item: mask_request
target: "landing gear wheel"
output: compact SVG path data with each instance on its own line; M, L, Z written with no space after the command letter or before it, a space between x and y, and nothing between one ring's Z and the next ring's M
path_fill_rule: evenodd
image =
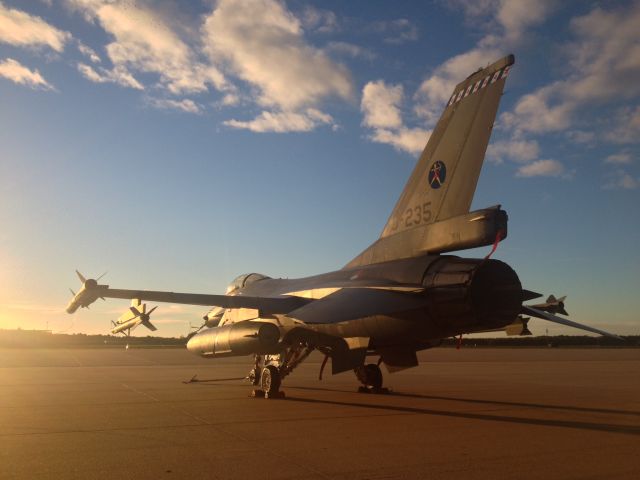
M252 385L257 386L260 384L261 372L260 368L256 367L252 369L251 369L248 375L248 378Z
M260 377L260 384L265 398L281 398L285 395L281 392L280 393L281 378L279 370L274 365L268 365L262 369Z
M388 393L388 389L382 387L383 379L382 372L379 366L375 364L368 364L354 369L356 376L363 385L357 390L362 393Z

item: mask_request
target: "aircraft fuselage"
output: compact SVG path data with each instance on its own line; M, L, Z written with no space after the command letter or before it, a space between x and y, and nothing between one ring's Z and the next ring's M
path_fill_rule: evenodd
M233 292L238 296L267 297L293 296L314 299L318 302L330 302L332 294L344 289L375 289L377 285L406 300L383 314L358 316L358 308L340 313L345 316L340 318L322 318L322 314L311 312L302 317L304 323L295 321L301 317L293 313L262 316L259 310L243 309L227 309L217 327L204 330L190 339L189 348L192 352L207 356L225 356L233 353L227 348L216 349L216 341L226 346L228 332L219 328L245 321L266 321L278 325L282 331L281 341L285 344L302 329L322 335L343 338L368 338L370 349L402 344L418 349L433 345L441 339L463 333L504 327L515 321L520 311L522 302L522 287L516 274L507 264L495 260L465 259L453 256L425 255L419 257L345 269L298 279L261 279ZM273 344L265 350L277 348ZM217 340L218 333L225 336Z

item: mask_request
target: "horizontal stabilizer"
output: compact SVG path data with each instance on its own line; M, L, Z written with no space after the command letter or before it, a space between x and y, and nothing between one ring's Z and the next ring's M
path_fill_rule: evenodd
M523 302L532 300L538 298L542 297L543 295L538 293L523 289L522 292L523 297L522 300Z
M500 240L506 239L508 215L498 206L478 210L449 218L433 223L424 223L402 231L381 237L345 266L348 268L411 257L425 253L438 254L494 244L499 236ZM404 221L412 224L413 220L408 219Z
M522 313L538 318L579 329L618 339L619 340L624 340L624 339L614 334L592 327L568 320L532 307L522 305Z
M426 306L429 302L425 296L408 293L379 289L355 288L345 288L288 313L287 316L308 323L336 323L369 316L390 314L414 309Z

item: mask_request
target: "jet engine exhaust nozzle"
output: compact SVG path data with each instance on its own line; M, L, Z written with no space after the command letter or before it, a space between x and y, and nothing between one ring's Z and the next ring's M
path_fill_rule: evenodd
M467 259L452 257L444 257L429 268L423 282L432 301L430 309L433 317L457 330L471 330L501 328L514 322L520 313L523 297L522 287L519 278L513 269L505 263L497 260Z

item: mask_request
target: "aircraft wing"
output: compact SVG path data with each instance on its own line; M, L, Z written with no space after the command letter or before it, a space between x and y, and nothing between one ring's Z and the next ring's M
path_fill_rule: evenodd
M312 300L296 297L256 297L237 295L225 295L181 293L157 291L109 289L102 293L103 297L108 298L139 299L160 302L208 306L219 306L225 308L245 308L261 310L267 313L287 313L306 304Z
M602 330L582 324L563 318L557 316L541 310L523 305L522 308L522 313L538 318L579 329L622 340L625 340L618 336Z
M335 323L376 315L382 315L409 310L426 306L429 302L425 296L404 292L388 290L377 288L346 288L337 291L323 298L316 300L288 313L287 316L308 323Z
M212 306L219 306L225 308L243 308L256 309L268 314L287 313L309 303L310 299L291 296L279 297L261 297L202 294L141 290L112 289L105 285L97 285L93 287L88 287L79 292L72 300L67 308L67 313L72 313L80 306L85 306L99 298L135 299L167 303Z

